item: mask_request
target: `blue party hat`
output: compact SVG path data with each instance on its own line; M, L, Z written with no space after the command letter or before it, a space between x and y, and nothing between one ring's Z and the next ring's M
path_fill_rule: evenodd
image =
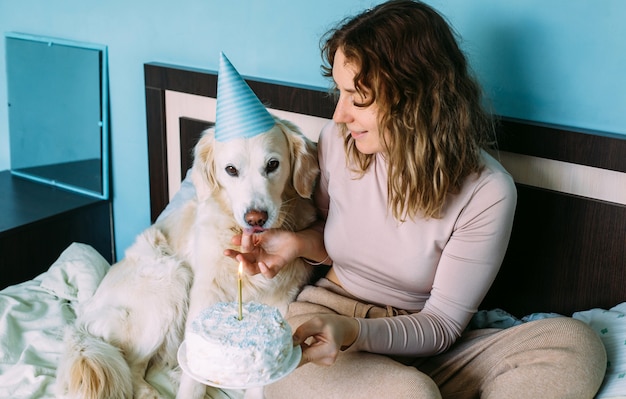
M220 56L220 62L218 74L215 137L216 141L225 141L235 138L249 138L268 131L274 126L275 122L272 116L222 52Z

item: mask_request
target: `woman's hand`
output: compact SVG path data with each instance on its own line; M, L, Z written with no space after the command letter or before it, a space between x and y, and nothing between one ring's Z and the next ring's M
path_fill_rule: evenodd
M260 273L267 278L273 278L284 266L298 257L296 233L284 230L274 229L270 229L259 233L254 233L250 231L245 231L240 235L234 236L232 240L233 245L241 246L241 252L231 249L225 249L224 254L242 263L244 269L247 273L252 275Z
M345 316L333 314L323 314L316 316L299 326L293 334L294 344L302 347L302 357L300 365L310 362L320 365L332 365L335 361L341 349L349 347L357 339L360 329L358 321L353 318Z

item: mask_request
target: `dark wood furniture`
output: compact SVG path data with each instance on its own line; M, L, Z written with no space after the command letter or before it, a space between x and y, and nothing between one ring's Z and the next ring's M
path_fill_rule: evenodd
M501 308L517 316L538 312L554 312L569 315L576 311L594 308L609 308L626 300L626 198L620 198L617 202L579 195L520 182L516 178L518 201L511 241L500 272L482 305L484 309ZM215 98L217 77L215 72L154 63L144 65L150 177L151 213L153 221L169 202L167 151L180 151L181 172L189 167L189 155L195 139L210 122L181 117L179 121L181 148L168 149L166 137L166 107L165 94L167 90ZM558 167L574 170L580 166L622 176L626 173L626 138L558 126L550 126L519 120L503 119L499 125L498 136L499 150L527 158L554 161ZM282 83L248 79L248 83L262 101L271 108L330 118L334 108L332 100L323 90Z
M115 254L113 236L112 207L110 201L87 196L35 182L11 175L10 171L2 171L0 175L0 288L29 280L46 271L62 252L73 242L80 242L91 245L105 258L110 262L114 262Z

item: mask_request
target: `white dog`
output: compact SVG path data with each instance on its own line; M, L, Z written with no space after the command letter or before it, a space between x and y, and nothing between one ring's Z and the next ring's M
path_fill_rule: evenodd
M144 381L148 367L176 364L176 351L182 341L185 328L202 309L218 301L233 301L237 299L237 263L223 254L224 249L232 246L231 237L249 227L259 231L270 228L300 230L311 224L316 218L315 209L310 199L319 172L315 144L304 136L289 122L275 118L277 124L269 131L247 139L238 138L223 142L215 141L212 128L205 132L196 147L191 177L196 190L196 198L187 202L143 233L128 251L124 260L112 267L93 297L77 310L77 320L66 333L67 350L62 357L58 376L62 393L70 398L159 398L159 393ZM270 280L261 275L249 276L244 274L243 301L254 300L278 307L283 313L310 276L310 267L299 258ZM177 399L204 398L206 387L182 373Z
M164 236L158 229L151 227L137 237L136 241L127 251L123 260L112 266L92 297L78 306L76 323L66 330L65 338L66 348L58 366L57 379L61 390L60 394L72 398L155 398L154 389L145 382L144 378L149 362L156 367L176 366L176 352L183 336L188 294L193 278L191 270L174 255Z

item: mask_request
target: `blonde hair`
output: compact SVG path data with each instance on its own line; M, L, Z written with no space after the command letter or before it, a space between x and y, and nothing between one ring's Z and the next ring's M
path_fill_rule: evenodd
M482 108L480 87L470 74L466 58L460 49L449 25L435 10L420 2L408 0L398 0L384 3L342 23L323 37L322 56L326 64L322 68L325 76L332 77L332 67L336 51L341 48L347 61L356 67L354 82L357 91L367 95L367 102L358 106L367 107L375 102L379 110L378 122L381 140L388 162L388 205L394 217L401 221L420 215L427 217L441 218L447 195L458 191L466 177L482 169L481 148L485 146L493 133L493 122L489 114ZM362 173L367 170L375 156L358 152L354 141L343 126L346 152L349 163Z

